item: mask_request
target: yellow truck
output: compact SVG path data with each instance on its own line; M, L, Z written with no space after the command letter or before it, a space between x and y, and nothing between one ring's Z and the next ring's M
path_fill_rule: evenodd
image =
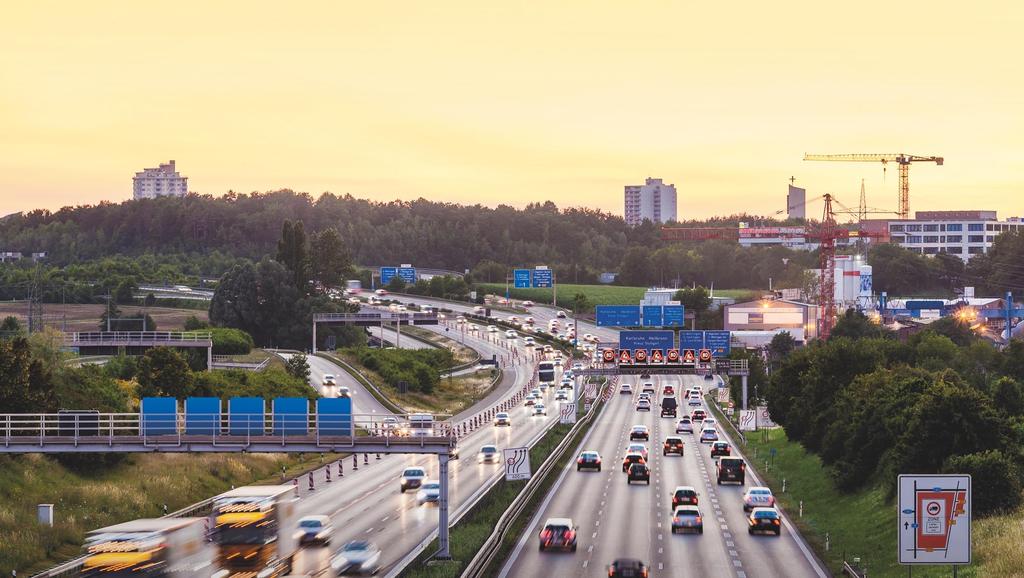
M214 578L246 577L271 578L287 575L290 571L291 560L297 546L295 533L296 513L296 500L294 496L294 487L289 485L247 486L226 492L214 498L211 516L213 523L213 540L217 548L217 564L220 570L214 574Z
M79 576L91 578L183 578L187 577L210 578L216 569L215 564L216 550L207 542L206 529L207 520L203 518L161 518L135 520L91 531L87 535L84 548L86 555Z

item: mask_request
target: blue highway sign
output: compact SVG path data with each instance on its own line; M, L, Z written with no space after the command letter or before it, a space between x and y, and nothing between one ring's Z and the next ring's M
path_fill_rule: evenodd
M514 288L529 288L531 285L531 271L528 269L515 269L513 273Z
M619 305L599 305L595 307L596 313L597 326L624 327L633 327L641 325L639 306Z
M656 349L666 350L675 348L675 332L670 330L651 330L647 331L621 331L619 334L619 348L632 350L641 349L651 350Z
M710 331L705 331L705 347L712 350L713 357L725 357L729 355L730 351L730 339L731 335L729 331Z
M397 275L397 267L381 267L380 270L381 285L387 285L391 279Z
M532 284L534 288L551 288L553 285L553 272L549 269L534 269L533 271Z
M684 323L684 307L681 305L665 305L663 308L663 326L670 327L682 327Z
M661 327L664 325L663 320L662 306L658 305L651 306L645 304L642 308L642 325L645 327Z

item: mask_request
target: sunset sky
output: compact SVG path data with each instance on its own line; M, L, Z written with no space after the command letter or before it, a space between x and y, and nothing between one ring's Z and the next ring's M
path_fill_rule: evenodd
M491 205L551 200L562 206L583 205L622 214L622 187L655 175L677 185L681 219L744 211L769 215L785 206L785 186L792 174L812 195L832 191L845 205L857 205L861 177L866 179L869 205L892 210L896 206L897 173L872 164L802 162L803 153L904 153L945 156L946 165L920 164L910 168L910 209L996 209L1001 217L1024 215L1024 6L1012 2L876 1L841 3L814 1L751 2L573 1L542 2L420 1L374 2L96 2L8 2L0 20L0 213L130 199L133 172L174 159L194 192L216 194L289 188L316 194L325 191L383 200L416 198Z

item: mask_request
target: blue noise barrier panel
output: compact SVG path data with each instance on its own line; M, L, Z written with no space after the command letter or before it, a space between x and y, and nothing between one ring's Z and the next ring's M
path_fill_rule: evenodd
M177 399L169 397L146 397L141 400L140 421L141 434L145 436L175 434L177 433L176 423L177 413Z
M263 398L257 397L230 398L228 402L229 414L229 430L232 435L264 435L264 419L265 407Z
M273 415L273 435L304 435L308 433L309 402L306 398L277 398L272 401Z
M348 436L352 434L352 398L340 397L338 398L318 398L316 404L318 434L322 436Z
M185 426L186 434L195 435L214 435L219 433L221 414L221 399L212 397L188 397L185 402Z

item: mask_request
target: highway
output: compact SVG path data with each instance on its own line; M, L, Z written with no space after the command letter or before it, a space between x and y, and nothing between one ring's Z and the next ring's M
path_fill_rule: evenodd
M370 335L379 339L383 335L384 340L393 346L397 344L403 349L427 349L436 347L418 339L412 337L404 333L400 337L393 328L387 327L382 331L380 327L376 326L366 327Z
M598 450L605 466L601 472L576 472L574 461L564 470L501 571L500 577L567 576L607 576L607 565L620 556L637 558L649 565L653 576L734 576L738 578L828 576L810 556L805 556L804 546L788 525L779 537L748 534L741 498L746 488L756 484L749 472L746 486L715 484L715 462L710 458L709 444L699 444L695 435L683 434L686 455L662 457L661 445L665 437L674 434L675 418L660 418L656 402L653 412L635 412L634 403L639 387L632 396L615 394L582 445L582 449ZM651 485L627 484L621 465L628 443L629 429L635 424L647 425L651 431L650 449ZM671 534L671 492L679 485L693 486L699 492L704 534ZM579 528L577 553L538 552L537 537L546 518L571 517ZM671 384L676 387L709 383L696 376L654 377L658 400L664 385ZM636 377L621 377L629 383L637 383Z

